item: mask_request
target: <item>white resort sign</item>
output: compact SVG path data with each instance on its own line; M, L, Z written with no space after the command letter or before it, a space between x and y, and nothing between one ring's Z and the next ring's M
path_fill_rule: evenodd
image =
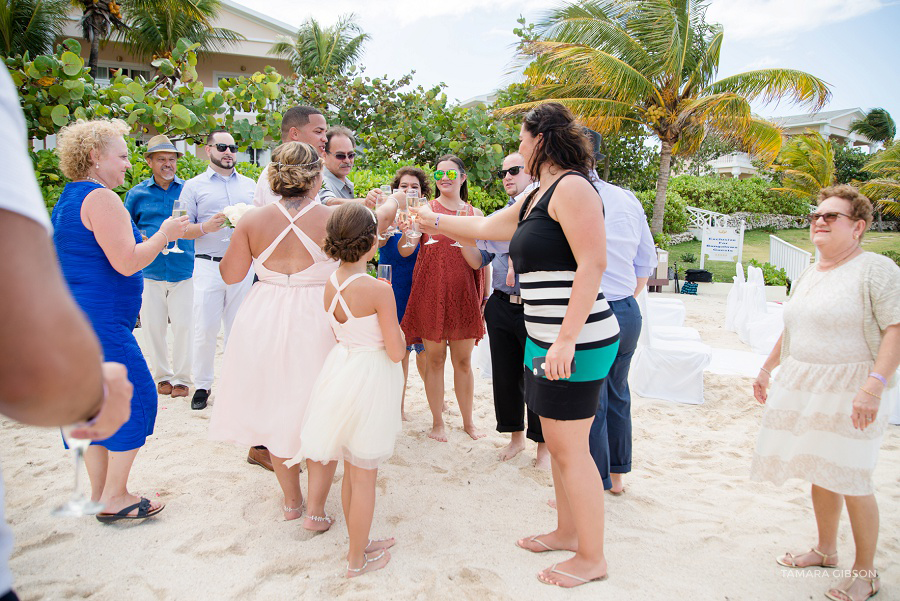
M704 226L702 232L702 243L700 264L703 269L706 258L711 261L742 262L742 252L745 223L742 219L738 226Z

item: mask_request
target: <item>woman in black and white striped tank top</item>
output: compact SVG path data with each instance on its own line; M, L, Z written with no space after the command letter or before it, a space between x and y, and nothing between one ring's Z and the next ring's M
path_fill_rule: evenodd
M575 555L538 573L540 581L568 588L606 578L607 566L603 549L603 482L589 452L589 431L598 407L600 390L618 349L618 325L599 287L606 264L606 241L601 200L586 176L593 165L592 147L570 111L558 103L546 103L531 110L526 116L521 129L519 153L524 157L527 171L540 179L540 189L489 219L440 215L424 208L417 213L423 231L448 234L465 244L477 240L511 240L510 254L521 283L527 331L525 366L525 397L529 408L539 415L551 459L558 512L557 527L550 533L519 539L517 546L536 553L570 549ZM545 369L546 377L531 368Z

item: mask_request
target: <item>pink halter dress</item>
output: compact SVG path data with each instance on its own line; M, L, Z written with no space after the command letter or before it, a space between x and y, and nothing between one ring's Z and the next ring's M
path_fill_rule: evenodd
M252 262L260 281L254 285L238 311L224 355L221 378L213 407L209 433L211 439L235 442L243 446L265 445L274 457L289 458L300 450L302 426L306 416L311 391L329 353L336 341L323 306L324 286L337 267L337 262L327 257L320 247L295 224L314 204L307 205L293 217L279 202L275 203L289 221L288 227ZM298 273L284 274L268 270L264 264L282 240L291 232L297 236L315 262Z

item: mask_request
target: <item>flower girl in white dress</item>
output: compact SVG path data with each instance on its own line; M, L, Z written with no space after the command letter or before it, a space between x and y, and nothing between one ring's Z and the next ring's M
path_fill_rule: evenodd
M324 250L330 257L341 261L325 288L324 303L338 344L330 352L313 389L305 424L302 429L300 453L291 461L298 462L302 458L325 463L343 458L345 467L342 492L343 510L349 533L347 577L352 577L384 567L390 559L388 548L394 544L394 539L371 541L369 535L375 506L377 466L392 455L397 434L401 431L401 403L403 384L401 361L407 349L398 321L394 296L390 285L366 275L366 264L376 253L376 224L373 214L361 204L351 203L339 207L328 220Z

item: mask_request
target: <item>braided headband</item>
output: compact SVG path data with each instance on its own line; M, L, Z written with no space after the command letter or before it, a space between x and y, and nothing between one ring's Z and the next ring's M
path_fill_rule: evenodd
M309 166L315 165L319 164L322 160L321 158L317 158L315 161L307 163L299 164L280 163L280 162L271 161L270 164L280 167Z

